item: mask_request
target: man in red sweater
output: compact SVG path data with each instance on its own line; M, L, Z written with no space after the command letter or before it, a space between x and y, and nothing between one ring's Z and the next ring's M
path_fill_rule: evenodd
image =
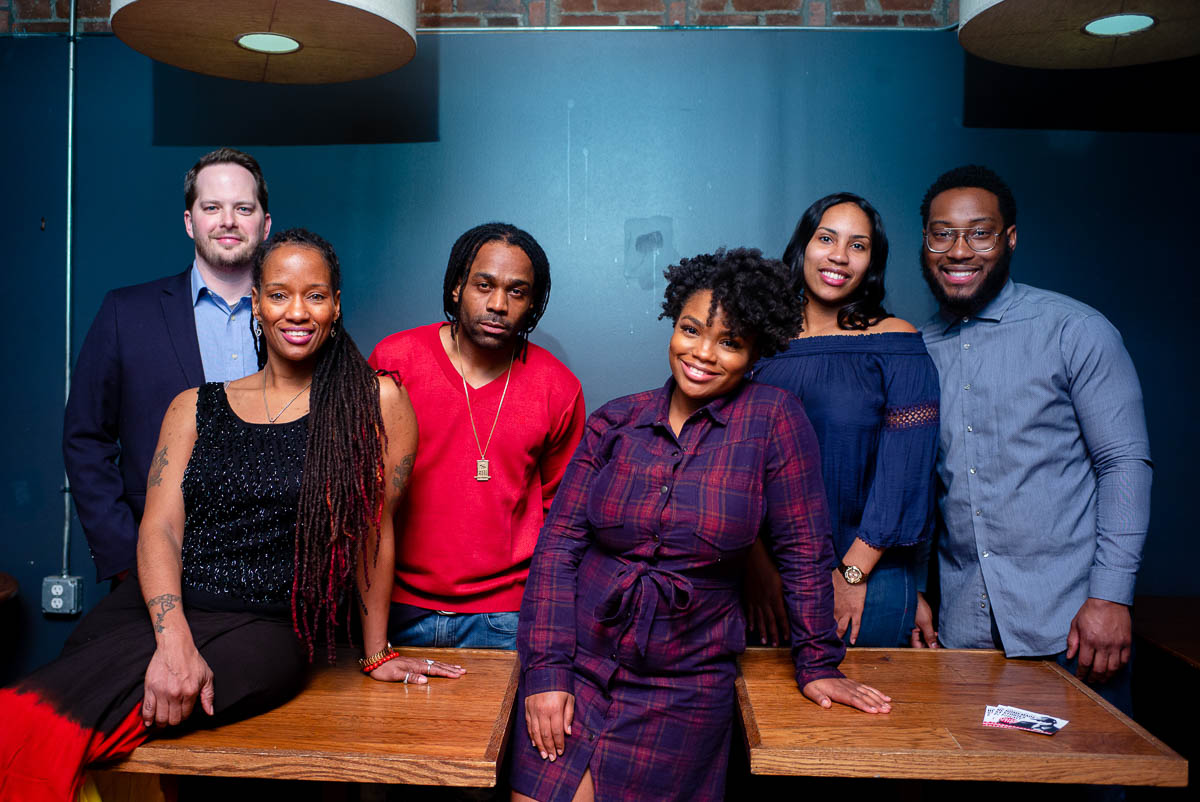
M582 434L586 414L580 381L547 350L526 341L546 308L550 289L549 261L531 235L508 224L488 223L465 232L453 246L444 280L443 301L448 323L437 323L390 335L377 345L369 360L374 367L396 373L407 389L419 420L420 444L408 487L396 519L396 577L389 629L393 646L515 648L518 613L535 542L562 475Z

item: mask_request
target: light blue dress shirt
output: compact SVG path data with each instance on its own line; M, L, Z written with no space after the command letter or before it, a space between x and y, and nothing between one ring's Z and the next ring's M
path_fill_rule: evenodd
M939 635L943 644L953 648L993 647L992 618L1008 656L1049 655L1064 651L1071 620L1089 596L1130 605L1149 518L1152 468L1140 386L1135 369L1116 329L1097 311L1066 296L1011 282L976 316L950 321L938 315L922 328L926 346L938 369L941 389L941 432L937 465L942 526L938 543L941 596Z
M224 298L209 289L197 268L194 264L191 271L191 285L198 343L206 382L226 382L241 378L257 371L257 362L251 329L252 319L250 295L244 296L231 308Z

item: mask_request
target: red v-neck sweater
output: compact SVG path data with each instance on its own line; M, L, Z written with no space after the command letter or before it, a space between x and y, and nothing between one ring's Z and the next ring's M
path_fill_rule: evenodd
M396 516L396 579L392 600L432 610L472 613L518 611L537 536L566 467L582 435L586 413L580 381L544 348L529 343L526 359L514 361L509 386L497 419L497 410L505 382L504 374L479 389L470 388L471 408L480 445L486 444L495 419L495 432L486 450L491 479L483 482L475 480L479 452L468 417L463 382L440 342L440 323L403 331L383 339L368 359L372 367L396 372L410 395L419 425L419 448L409 484Z

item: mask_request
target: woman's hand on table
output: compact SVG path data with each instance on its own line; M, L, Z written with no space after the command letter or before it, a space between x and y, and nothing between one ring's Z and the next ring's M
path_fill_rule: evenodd
M782 579L760 538L751 548L748 559L743 595L743 601L749 630L758 634L762 645L778 646L780 642L787 643L790 637L788 619L782 591Z
M805 696L822 707L829 708L836 702L870 713L888 713L891 709L891 698L874 688L863 684L849 678L842 677L813 680L804 686L802 691Z
M575 699L573 694L559 691L550 691L527 696L525 702L525 712L527 727L533 747L538 750L542 758L554 762L558 756L562 755L565 745L565 736L570 735L573 721Z
M141 714L144 726L174 726L191 716L198 697L205 714L213 715L214 686L212 670L188 637L187 643L160 643L147 668L144 680L144 693Z
M401 657L397 657L381 665L369 674L371 678L380 681L413 684L427 684L429 676L457 678L466 673L466 669L458 665L428 659Z
M856 585L850 585L836 568L833 572L834 606L834 614L839 638L843 637L849 628L850 634L850 644L855 645L860 628L867 592L866 580Z

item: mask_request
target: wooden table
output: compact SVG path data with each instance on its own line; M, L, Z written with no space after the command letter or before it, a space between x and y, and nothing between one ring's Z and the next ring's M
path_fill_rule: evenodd
M1006 660L1001 652L964 650L850 649L841 669L848 675L892 696L892 713L874 716L836 705L828 711L810 703L797 689L788 650L753 648L743 654L737 690L753 774L1173 786L1187 785L1187 762L1053 662ZM987 704L1006 704L1066 718L1070 723L1053 737L980 725Z
M461 649L400 649L405 656L427 657L463 665L469 672L459 679L431 678L428 685L387 684L372 680L358 672L354 653L340 653L337 667L316 667L304 692L286 704L261 716L221 727L152 740L109 768L111 772L249 777L327 781L492 787L496 784L498 763L505 751L517 681L517 655L510 651Z

